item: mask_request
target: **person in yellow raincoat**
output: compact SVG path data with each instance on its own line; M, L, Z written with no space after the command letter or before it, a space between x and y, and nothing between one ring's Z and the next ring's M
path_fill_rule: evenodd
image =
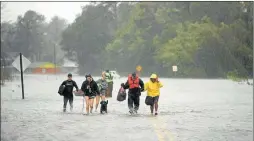
M147 96L148 96L152 97L153 101L153 105L150 106L151 112L152 115L155 108L155 115L158 115L158 102L160 94L160 88L163 87L163 84L159 81L157 76L156 74L152 74L150 77L150 80L149 81L145 83L144 90L147 91Z

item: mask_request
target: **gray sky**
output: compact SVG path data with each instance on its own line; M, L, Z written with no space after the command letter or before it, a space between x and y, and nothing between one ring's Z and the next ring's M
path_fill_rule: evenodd
M83 6L89 3L90 2L5 2L5 8L1 13L1 20L4 21L8 21L10 20L14 22L15 21L16 21L18 15L24 15L24 13L28 10L33 10L44 15L45 16L47 21L50 21L51 18L56 15L66 19L69 22L73 22L77 14L81 13L81 6Z

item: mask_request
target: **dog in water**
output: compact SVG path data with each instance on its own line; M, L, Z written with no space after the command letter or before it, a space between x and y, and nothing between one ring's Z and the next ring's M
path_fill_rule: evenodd
M100 102L101 106L100 111L101 114L106 113L107 113L107 108L108 100L106 101L102 101Z

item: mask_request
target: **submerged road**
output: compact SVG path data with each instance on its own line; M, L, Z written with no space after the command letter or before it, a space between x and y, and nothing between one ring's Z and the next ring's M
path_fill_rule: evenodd
M21 100L21 94L20 81L8 82L5 86L1 87L1 141L79 141L83 140L88 141L153 141L252 141L253 137L253 87L246 85L240 85L228 80L206 80L184 79L159 79L165 85L162 89L159 104L159 116L151 116L149 112L149 107L145 105L144 100L147 93L142 93L139 114L135 116L128 115L127 101L120 102L116 101L116 95L121 82L126 82L126 77L115 81L114 86L115 90L113 94L113 98L109 98L108 114L104 115L97 113L87 116L81 114L82 106L82 97L74 97L74 112L62 113L62 98L57 93L58 88L65 76L48 76L43 76L27 75L24 80L25 82L25 100ZM81 86L84 77L74 76L73 79Z

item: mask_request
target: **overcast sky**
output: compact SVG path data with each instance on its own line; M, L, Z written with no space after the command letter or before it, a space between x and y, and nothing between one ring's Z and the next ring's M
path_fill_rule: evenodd
M65 18L69 22L73 22L77 14L81 13L81 6L83 6L89 3L90 2L5 2L5 8L1 13L1 20L4 21L10 20L12 21L16 21L18 15L24 15L24 13L28 10L33 10L42 14L45 16L47 21L50 21L51 18L56 15Z

